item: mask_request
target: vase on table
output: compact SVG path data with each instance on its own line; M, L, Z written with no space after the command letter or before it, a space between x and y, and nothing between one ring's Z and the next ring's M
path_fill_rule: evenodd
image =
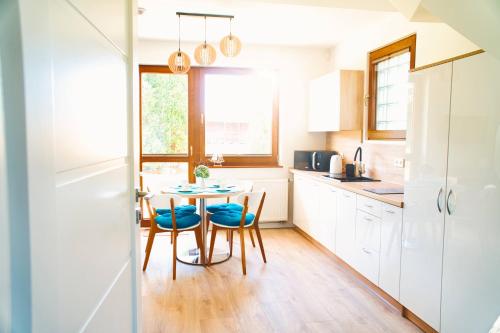
M201 189L205 189L206 187L206 183L205 178L202 178L200 177L198 178L199 182L198 182Z

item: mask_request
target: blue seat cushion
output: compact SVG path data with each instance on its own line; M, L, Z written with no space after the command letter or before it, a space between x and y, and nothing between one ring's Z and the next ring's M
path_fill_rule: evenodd
M176 223L177 229L181 229L190 228L195 226L199 223L201 219L200 215L192 213L186 213L182 213L176 214ZM172 213L167 213L162 215L155 217L155 221L161 228L168 229L173 229L172 218Z
M210 219L216 224L231 227L239 227L242 216L242 212L233 210L226 210L224 211L220 211L212 215ZM247 213L245 217L245 225L251 224L255 217L255 215L251 213Z
M192 205L179 205L174 208L176 214L183 213L185 212L191 214L196 212L196 206ZM171 209L167 208L157 208L155 212L159 215L161 215L172 212L171 211Z
M221 204L208 205L206 209L207 209L208 212L212 213L216 213L222 211L233 210L241 212L243 210L243 206L239 204L235 203L219 203Z

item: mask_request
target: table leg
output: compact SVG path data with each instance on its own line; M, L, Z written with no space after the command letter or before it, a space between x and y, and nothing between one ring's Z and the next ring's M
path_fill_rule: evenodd
M206 198L199 198L199 213L201 217L202 237L202 243L205 248L205 257L201 256L199 249L192 249L185 251L181 256L177 255L177 260L184 263L192 265L206 265L208 260L208 244L207 227L209 222L206 218L207 213L206 208ZM215 248L214 253L212 259L212 264L222 263L230 258L229 251L226 247L226 249Z

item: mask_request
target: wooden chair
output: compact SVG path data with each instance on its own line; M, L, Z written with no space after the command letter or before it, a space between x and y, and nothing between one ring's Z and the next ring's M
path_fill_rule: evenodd
M173 247L173 281L176 277L177 237L180 232L189 231L194 231L198 248L200 249L202 257L205 255L203 243L202 242L201 217L192 211L189 206L179 206L181 199L179 196L172 194L150 194L145 197L146 203L150 216L151 224L145 252L146 254L143 266L143 271L146 270L154 240L156 233L171 232ZM163 207L170 207L168 210ZM162 214L158 214L159 210Z
M265 252L259 227L259 220L266 194L263 190L258 192L249 192L242 194L241 198L243 198L243 209L241 212L237 211L222 211L211 215L212 229L208 263L210 266L211 262L216 236L218 230L229 230L230 256L232 256L233 244L233 235L234 231L239 231L241 250L242 269L245 276L246 272L246 263L245 252L244 233L245 229L255 231L259 244L264 263L267 263ZM257 205L257 210L253 209Z
M210 221L210 216L214 213L220 210L235 209L241 211L244 209L241 203L235 203L231 204L231 198L228 196L225 203L214 204L207 206L207 221ZM245 192L252 192L253 188L253 181L240 180L238 181L230 181L230 183L240 188ZM252 231L252 229L248 229L251 242L253 247L255 247L255 243ZM230 233L227 229L226 238L229 242ZM207 224L207 232L208 230L209 224ZM238 197L241 198L241 195ZM235 201L239 201L238 199Z

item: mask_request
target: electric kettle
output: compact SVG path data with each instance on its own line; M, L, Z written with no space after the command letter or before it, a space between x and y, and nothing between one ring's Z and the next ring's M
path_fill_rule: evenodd
M340 155L332 155L330 161L330 169L329 171L330 175L339 176L343 175L342 174L342 156Z

